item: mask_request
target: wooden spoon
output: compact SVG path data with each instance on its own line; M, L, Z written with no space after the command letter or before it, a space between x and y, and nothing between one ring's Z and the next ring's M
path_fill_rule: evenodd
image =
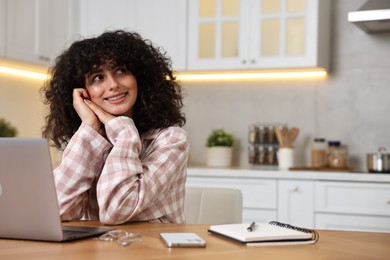
M278 141L279 145L279 147L284 147L284 139L282 133L282 129L278 127L275 128L276 137Z
M283 127L282 130L282 134L283 144L284 146L282 147L289 147L289 131L287 127Z
M289 133L289 147L293 148L295 141L299 133L299 128L295 127L292 127Z

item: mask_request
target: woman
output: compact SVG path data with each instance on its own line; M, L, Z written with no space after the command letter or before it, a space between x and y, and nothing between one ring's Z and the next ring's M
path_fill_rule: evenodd
M184 186L186 179L186 168L188 153L188 138L182 127L185 123L185 118L180 110L183 105L180 86L173 76L169 60L148 42L142 39L138 34L122 31L104 32L100 37L82 40L74 43L56 59L56 63L50 70L51 77L45 84L42 90L49 112L43 132L43 136L52 140L57 149L64 149L60 165L54 170L54 174L62 220L89 219L98 219L105 224L112 225L132 221L147 221L167 223L184 223L183 209L184 205Z

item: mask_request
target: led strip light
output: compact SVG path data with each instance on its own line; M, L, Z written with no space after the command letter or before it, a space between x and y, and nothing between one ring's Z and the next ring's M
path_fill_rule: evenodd
M324 78L327 76L327 72L324 70L309 70L305 71L303 70L301 71L289 71L253 72L244 72L222 73L179 73L176 75L178 80L185 81L199 81L222 80L246 80L269 79L292 79L315 78Z
M46 80L47 78L47 74L43 73L26 70L8 67L2 66L0 66L0 73L4 73L12 75L26 77L35 79Z
M276 80L291 79L301 79L324 78L328 75L326 70L308 70L286 71L265 71L243 72L206 72L192 73L180 72L175 75L179 81L189 82L194 81L213 81L220 80L218 81L245 80L274 79ZM46 73L43 73L9 67L4 66L0 66L0 73L4 73L12 75L25 77L37 79L42 80L46 80L48 76Z

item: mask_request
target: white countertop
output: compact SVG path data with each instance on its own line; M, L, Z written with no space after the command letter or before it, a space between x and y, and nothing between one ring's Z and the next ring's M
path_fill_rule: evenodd
M204 166L189 166L187 172L187 176L214 177L222 177L245 178L259 178L282 179L309 180L317 180L340 181L372 182L381 183L390 183L390 174L385 174L350 172L341 172L305 171L273 170L235 168L213 168Z

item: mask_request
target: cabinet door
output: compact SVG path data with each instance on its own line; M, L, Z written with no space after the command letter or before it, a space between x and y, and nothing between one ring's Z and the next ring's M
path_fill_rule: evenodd
M253 0L250 16L252 29L251 30L253 35L250 48L251 61L251 66L256 67L278 67L282 66L291 67L297 67L305 57L310 46L306 40L308 35L314 35L309 31L314 28L308 21L315 19L315 9L310 6L316 1L298 0L289 1L279 0Z
M320 17L320 4L318 0L253 0L250 16L251 20L251 32L252 36L250 48L250 53L252 62L249 64L251 67L270 68L288 67L292 68L307 67L317 67L317 62L318 40L320 27L319 23ZM322 5L329 5L328 3L321 3L321 15L327 14L327 10Z
M329 41L328 37L329 25L329 1L310 0L189 0L189 53L188 68L196 70L215 69L255 69L288 68L327 67Z
M79 40L80 33L79 35L80 28L79 19L80 19L79 15L80 5L79 0L49 0L49 14L47 15L48 23L47 32L44 34L48 35L48 40L40 44L40 51L45 57L49 57L49 61L54 61L55 58L67 48L76 40Z
M48 57L41 55L39 45L49 39L42 33L47 25L44 20L45 18L44 7L48 2L44 3L44 1L38 0L8 0L6 3L7 16L6 17L6 38L5 51L7 57L22 60L43 62L48 61Z
M6 16L5 4L5 0L0 0L0 56L5 56L5 36Z
M390 216L390 184L380 183L370 183L348 182L316 181L316 212L329 213L350 214L380 216Z
M171 57L174 70L185 70L186 60L186 18L187 2L182 0L118 0L114 1L104 0L83 0L81 3L81 34L86 37L97 36L107 30L115 30L120 29L138 32L143 38L151 40L156 46L160 46L167 52L167 56Z
M6 15L6 27L5 57L25 61L44 64L49 64L58 54L70 42L74 27L73 23L78 21L74 9L74 0L7 0L5 3L7 12Z
M229 178L200 177L192 176L188 176L186 185L190 187L227 187L241 189L243 196L243 222L249 222L253 221L262 222L268 222L276 219L276 193L277 189L276 184L276 180L249 179Z
M160 46L167 52L167 56L172 59L173 70L186 70L186 38L187 6L187 2L182 0L137 0L136 25L136 29L143 37L151 40L155 45Z
M380 232L390 232L390 217L376 216L353 215L337 214L325 214L317 213L315 219L316 226L314 227L317 229L343 230L354 231Z
M308 228L314 228L314 182L312 181L278 180L278 220L282 222L301 227Z
M222 69L231 69L242 68L242 63L248 55L248 48L249 40L241 41L240 39L248 35L249 27L247 23L247 7L248 0L189 0L188 40L188 70L195 70Z
M225 178L207 178L191 176L188 176L186 185L196 187L225 187L236 188L241 190L243 194L243 203L244 208L271 209L276 209L276 180L247 179Z
M136 20L137 10L136 8L137 0L114 0L116 1L108 0L84 0L80 2L80 31L81 35L86 37L97 36L107 30L123 29L128 30L134 30L136 26Z

